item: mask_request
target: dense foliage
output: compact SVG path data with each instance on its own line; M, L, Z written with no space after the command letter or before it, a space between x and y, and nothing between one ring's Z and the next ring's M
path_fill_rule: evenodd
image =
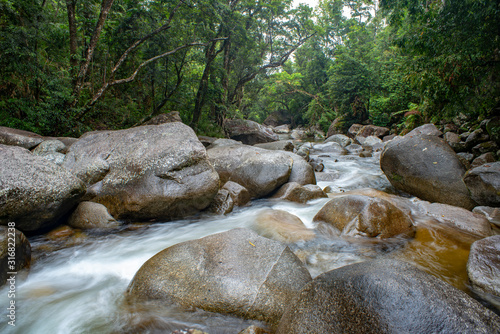
M345 128L354 122L369 122L401 130L429 121L450 120L457 116L479 120L498 111L500 92L500 55L499 2L492 0L353 0L320 0L316 9L303 5L292 7L292 1L218 0L0 0L0 125L29 130L46 135L78 135L91 129L116 129L140 124L161 113L177 109L185 123L205 134L222 135L221 126L224 119L236 117L247 118L262 122L272 113L279 113L294 125L319 126L326 130L332 121L339 117Z

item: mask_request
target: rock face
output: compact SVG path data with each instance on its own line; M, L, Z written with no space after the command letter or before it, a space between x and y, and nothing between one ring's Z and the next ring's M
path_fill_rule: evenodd
M227 181L222 188L223 190L227 190L233 201L235 206L242 206L246 204L250 201L250 195L247 189L237 183L231 181Z
M473 287L479 291L488 293L493 295L500 299L500 261L500 234L477 241L472 244L467 265L467 269L468 275Z
M500 318L463 292L440 280L406 263L393 260L377 260L350 265L322 274L306 285L284 314L276 334L331 333L498 333L500 329Z
M234 145L230 146L218 146L208 149L207 152L211 163L219 174L221 182L233 181L245 187L249 192L252 198L259 198L267 195L288 181L292 171L293 159L285 152L271 151L250 146L244 145Z
M254 145L257 147L270 150L277 150L288 151L293 152L293 151L295 147L292 141L290 140L281 140L279 141L266 143L256 144Z
M331 225L343 234L341 235L374 237L382 239L402 235L400 236L412 237L415 233L412 220L407 214L389 202L384 199L360 195L347 195L345 196L339 196L334 198L324 205L314 218L315 222L324 222Z
M302 157L296 154L289 152L282 152L289 156L293 161L292 169L289 177L288 182L295 182L301 185L316 184L316 179L314 170L312 166Z
M455 153L444 140L434 136L421 135L407 136L401 139L387 143L380 159L381 168L393 186L398 189L428 201L442 203L472 209L475 205L474 201L470 198L469 191L462 180L465 169Z
M352 144L352 139L342 134L336 134L329 137L324 141L327 142L335 142L339 144L340 146L345 148L347 146L351 144Z
M16 146L19 146L27 149L31 149L35 147L45 140L44 137L32 132L21 130L0 126L0 144Z
M195 307L219 313L232 314L251 319L265 321L275 327L284 312L285 307L307 282L311 280L309 272L289 248L278 242L262 237L247 229L234 229L229 231L174 245L160 252L146 262L139 270L130 284L127 292L129 300L135 302L156 300L161 303L174 303L189 307Z
M194 213L207 207L218 192L219 186L218 175L208 161L205 148L199 141L191 128L178 122L145 126L116 131L102 131L86 133L78 142L72 145L63 165L88 184L86 199L105 205L114 217L121 220L171 219Z
M28 240L23 233L13 227L12 222L9 227L5 226L0 226L0 286L6 283L7 279L11 276L7 272L16 272L22 269L30 266L31 260L31 246ZM15 246L13 252L11 247L14 240ZM10 263L13 257L15 264ZM13 265L13 267L9 266Z
M0 145L0 224L5 226L9 222L15 222L18 229L24 232L29 232L54 225L59 218L75 206L77 202L85 193L85 186L82 181L65 169L52 163L41 157L32 154L24 148L13 146Z
M68 220L68 224L70 227L84 230L89 229L112 229L117 228L119 224L109 213L107 209L104 205L97 203L86 201L79 204Z
M224 189L220 189L219 191L213 200L208 209L212 212L222 215L232 212L232 211L234 207L234 202L228 190Z
M253 121L247 120L233 119L235 120L226 120L224 123L224 128L229 137L230 138L235 140L240 141L244 144L248 145L252 145L260 143L265 143L275 141L277 141L279 138L272 130L261 125Z
M500 206L500 162L493 162L495 163L490 163L471 169L473 170L468 171L464 178L464 181L471 193L472 198L480 205L485 206Z
M256 216L254 226L255 229L260 235L280 242L289 243L314 239L316 235L314 231L307 228L301 220L296 216L285 211L279 210L263 210Z
M328 197L318 185L305 185L303 186L298 183L294 182L289 182L282 186L271 198L276 198L283 199L299 203L305 203L309 201L315 199Z

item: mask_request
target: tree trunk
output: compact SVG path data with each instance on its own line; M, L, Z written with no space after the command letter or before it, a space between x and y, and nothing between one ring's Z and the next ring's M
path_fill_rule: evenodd
M70 72L73 78L75 76L75 72L77 68L78 64L77 53L77 39L76 16L76 0L66 0L68 20L69 31L70 43L70 65L71 67Z

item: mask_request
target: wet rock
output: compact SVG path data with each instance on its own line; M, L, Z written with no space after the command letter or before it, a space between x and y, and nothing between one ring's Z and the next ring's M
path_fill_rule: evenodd
M329 137L325 140L325 144L327 142L334 142L339 144L340 146L345 148L347 146L351 144L352 144L352 139L342 134L336 134Z
M309 163L316 173L317 172L322 172L324 169L324 165L321 159L311 159L309 162Z
M307 138L308 137L307 132L305 129L301 128L295 128L297 129L293 129L290 135L294 140L302 140Z
M344 121L343 120L341 117L339 117L335 119L330 125L327 132L327 137L338 134L342 134L343 132Z
M295 153L303 158L305 159L303 160L309 161L310 159L310 148L305 145L301 145L296 151Z
M24 268L29 268L31 261L31 246L28 240L23 233L15 228L15 225L12 221L11 224L7 226L0 226L0 286L6 283L11 276L8 272L17 272ZM14 287L16 284L14 280Z
M182 120L178 111L171 111L171 112L158 115L154 117L142 125L156 125L174 122L182 122Z
M272 326L276 326L284 311L285 307L305 284L311 280L309 272L295 255L285 245L261 236L247 229L234 229L229 231L212 235L196 240L184 242L165 249L147 261L139 270L128 287L127 296L129 302L154 301L161 303L173 303L186 307L195 307L218 313L237 315L246 318L264 321Z
M295 148L293 142L290 140L281 140L275 142L265 143L255 144L254 146L265 149L272 150L277 150L288 151L293 152L294 148Z
M487 163L491 163L496 161L494 154L490 152L486 153L485 153L479 156L475 159L473 161L471 164L471 168L475 168Z
M305 159L298 155L290 152L282 151L287 155L293 160L292 170L288 179L288 182L295 182L301 185L316 184L315 172L312 166Z
M367 136L362 144L364 146L369 146L373 147L383 145L383 141L378 137L374 136Z
M332 226L343 234L342 235L355 237L360 236L382 239L389 238L396 236L412 237L415 233L412 219L404 212L389 202L384 199L360 195L347 195L335 197L325 204L315 216L313 221L326 223Z
M367 138L367 137L374 136L380 138L389 134L390 130L389 128L372 125L367 125L362 127L356 135L359 136Z
M476 205L469 195L469 191L462 180L466 170L455 153L444 140L434 136L420 135L412 136L406 135L403 139L387 143L380 159L381 168L391 183L395 188L431 202L437 202L471 209Z
M461 291L431 275L424 272L409 264L393 260L377 260L350 265L322 274L306 285L297 297L287 309L278 327L277 334L322 333L495 333L500 331L500 318L495 314Z
M363 128L363 125L359 124L352 124L350 128L348 130L347 135L352 138L354 138L358 135L359 131Z
M0 145L0 176L0 224L6 226L8 222L15 222L18 229L24 232L30 232L58 224L57 220L74 207L79 200L85 193L85 185L80 180L67 170L50 162L43 158L32 154L26 149L15 146Z
M343 154L346 152L344 148L339 144L335 142L325 142L327 143L315 144L313 147L314 150L320 152L330 153Z
M419 213L433 218L439 222L447 225L455 227L461 230L482 238L492 235L492 230L489 221L483 216L460 207L443 204L421 201L417 203Z
M68 224L70 227L84 230L91 229L114 229L120 226L120 225L109 213L107 209L104 205L97 203L86 201L80 203L73 213L71 215L68 221Z
M226 120L223 125L226 132L230 138L235 140L240 141L244 144L248 145L252 145L260 143L265 143L279 140L278 136L272 131L272 130L253 121L248 120L236 119L231 120Z
M500 208L484 206L478 206L473 209L474 214L475 213L480 214L485 216L491 224L495 225L500 228Z
M328 197L319 186L310 184L311 185L305 185L303 186L298 183L294 182L289 182L282 186L271 198L282 199L299 203L305 203L309 201L315 199Z
M500 301L500 248L500 235L496 235L476 241L472 244L467 265L467 273L473 288L480 291L482 296L484 293L493 295Z
M350 153L356 154L357 153L359 154L362 150L363 152L363 147L361 145L355 144L350 144L352 145L348 145L345 149Z
M87 183L88 187L86 199L105 205L115 218L121 220L130 220L171 219L192 214L204 209L211 203L219 188L219 177L209 162L204 148L191 128L179 122L151 125L115 131L98 131L84 134L79 141L72 145L66 157L64 166Z
M291 243L310 240L314 239L316 235L313 230L307 228L301 220L297 216L281 210L263 210L257 215L253 226L258 234L264 237L285 243Z
M457 156L463 165L466 170L470 169L471 163L474 158L474 156L472 153L460 152L461 153L457 153Z
M414 129L404 136L407 137L422 135L434 136L438 137L442 135L442 132L438 130L436 126L433 124L425 124L421 126Z
M472 197L479 205L486 206L500 206L500 162L496 162L492 163L488 163L470 170L467 173L464 177L464 181L470 191Z
M232 199L235 206L242 206L246 204L250 201L250 194L246 188L242 186L237 183L231 181L227 181L222 188L223 190L227 190Z
M282 124L284 125L275 126L273 130L275 134L289 134L291 132L290 125L288 124Z
M221 182L233 181L245 187L249 191L251 198L259 198L269 194L288 181L291 173L294 161L286 152L266 150L251 146L243 145L233 145L231 146L217 146L207 150L210 161L219 175Z
M0 126L0 144L6 145L19 146L27 149L31 149L35 147L44 141L46 137L44 137L32 132L21 130Z
M316 175L316 179L319 183L319 181L327 182L331 182L336 180L339 179L340 176L338 172L317 172Z
M45 234L46 238L53 241L68 241L69 238L75 235L76 231L71 227L67 225L60 225L54 229L49 232Z
M210 211L216 213L220 215L224 215L229 213L233 211L234 206L234 202L228 190L224 189L219 190L219 191L210 205L208 209Z
M471 133L467 137L465 141L465 142L467 149L470 149L477 145L481 143L489 140L489 137L487 133L481 129L477 129Z

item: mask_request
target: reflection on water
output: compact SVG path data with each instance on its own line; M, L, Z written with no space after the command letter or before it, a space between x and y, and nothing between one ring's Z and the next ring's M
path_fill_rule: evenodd
M256 213L266 208L280 209L298 216L308 228L316 228L312 218L329 199L319 199L306 204L299 204L276 200L259 200L226 216L203 215L179 221L146 225L139 229L106 236L100 235L89 236L80 245L58 250L42 256L46 241L39 238L31 240L37 260L33 264L28 278L22 282L17 282L16 307L16 327L8 326L4 320L0 325L0 332L25 334L62 333L169 333L175 329L196 328L213 333L236 333L254 323L229 316L216 315L208 312L180 310L172 306L159 307L155 305L147 311L127 308L124 303L124 292L135 273L145 261L158 252L172 245L238 227L251 227ZM394 257L413 263L465 291L467 279L465 270L470 244L475 240L460 233L431 224L418 223L416 238L410 241L394 239L381 243L363 240L320 236L314 240L289 246L307 266L313 277L325 272L345 265L382 257ZM339 192L368 187L381 190L391 189L391 185L380 170L378 157L362 158L352 155L341 155L326 157L321 153L326 172L334 172L340 176L333 181L317 183L323 188L329 186L332 191ZM7 291L4 287L0 292L0 305L8 305ZM7 310L2 307L0 316L6 320Z

